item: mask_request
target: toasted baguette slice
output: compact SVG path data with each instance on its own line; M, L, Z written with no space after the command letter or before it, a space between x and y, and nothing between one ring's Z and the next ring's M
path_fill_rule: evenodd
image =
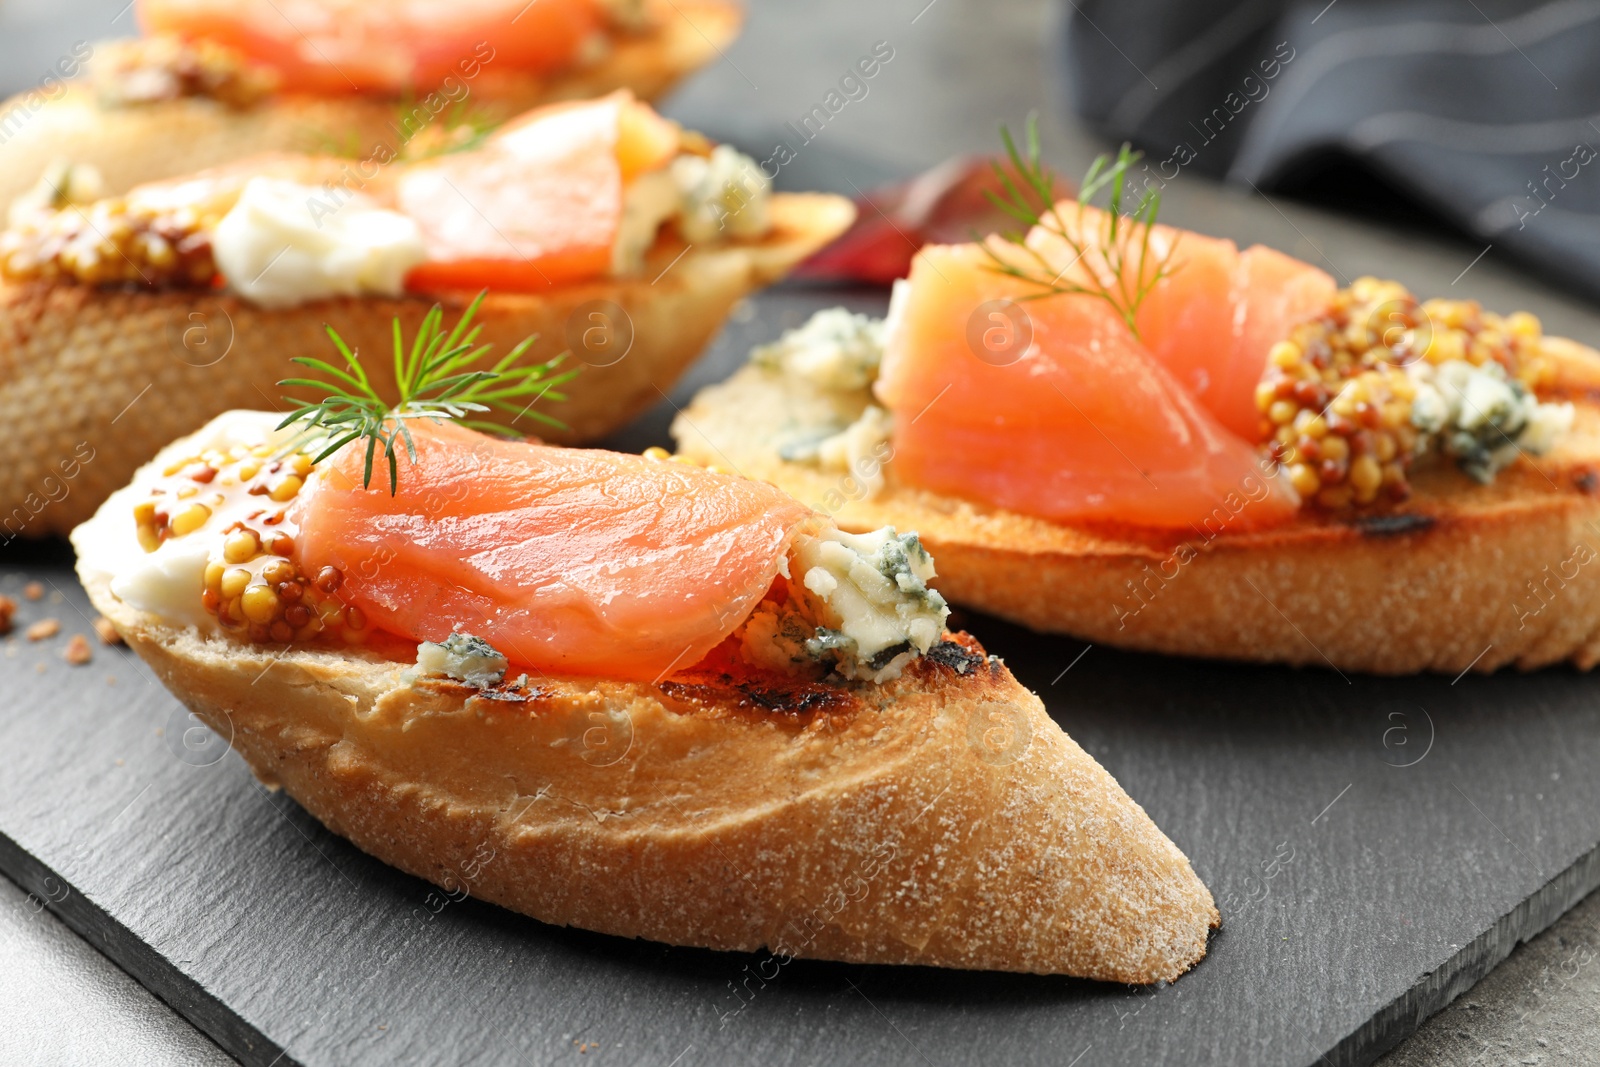
M1520 459L1486 487L1446 465L1413 472L1414 498L1396 511L1340 519L1308 510L1288 525L1256 532L1239 531L1225 508L1202 528L1177 531L1054 523L897 483L892 458L882 472L888 484L874 496L856 476L780 459L777 446L799 426L854 419L871 397L824 392L754 365L700 394L672 427L682 454L773 482L853 531L886 525L917 532L938 561L938 588L950 600L1045 631L1071 634L1096 643L1157 652L1382 673L1490 671L1509 664L1526 669L1567 661L1587 671L1600 656L1600 353L1569 340L1546 339L1546 352L1559 366L1555 395L1575 402L1575 427L1551 455Z
M0 423L9 428L0 443L0 539L69 532L163 445L229 408L282 408L277 382L298 372L290 357L327 352L326 324L369 357L364 363L381 395L392 395L392 322L397 317L409 338L434 302L433 298L345 298L265 311L231 297L188 291L147 292L37 283L0 287ZM732 306L746 294L774 281L849 225L855 211L847 199L823 194L775 194L771 200L773 230L758 240L689 247L662 237L638 278L603 279L539 294L490 294L474 320L484 326L481 339L501 355L531 334L539 335L525 361L546 360L570 349L569 366L583 367L578 377L561 387L565 402L541 402L537 409L566 423L564 431L523 418L515 427L562 444L591 441L617 428L662 397L718 330ZM464 292L447 301L452 319L475 295ZM603 342L586 334L607 331Z
M105 575L80 562L80 574L95 606L181 700L239 752L265 783L283 788L332 831L402 870L555 924L691 946L837 960L1065 974L1134 983L1175 979L1202 958L1219 913L1185 857L1096 762L1067 737L1001 663L964 635L951 635L890 685L843 688L803 682L786 689L724 675L681 675L657 685L556 678L483 690L425 676L370 651L282 650L173 627L116 599Z
M287 93L242 110L202 97L115 108L101 108L91 85L75 82L59 98L31 107L25 93L0 104L0 115L14 111L25 116L4 144L6 165L0 172L0 211L33 185L49 165L60 160L94 165L101 173L107 195L116 195L141 183L174 177L268 151L321 152L346 145L364 154L380 143L396 151L404 144L398 125L410 110L395 99L368 96L320 97ZM477 78L466 81L470 101L484 118L502 121L546 102L595 96L626 87L648 101L662 95L683 77L708 63L735 39L743 22L742 6L732 0L677 0L651 6L658 19L655 28L638 35L617 35L608 56L594 65L544 78L498 69L491 60Z

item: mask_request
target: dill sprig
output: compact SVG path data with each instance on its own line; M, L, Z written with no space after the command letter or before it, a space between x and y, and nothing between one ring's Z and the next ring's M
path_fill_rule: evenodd
M1176 241L1154 260L1151 255L1150 232L1160 209L1160 192L1149 188L1130 206L1128 181L1131 168L1142 157L1125 142L1114 157L1102 154L1093 161L1080 187L1077 201L1080 207L1090 206L1103 191L1108 194L1102 241L1084 240L1081 213L1071 226L1062 215L1054 194L1058 176L1042 159L1036 114L1029 114L1021 150L1007 127L1000 127L1010 169L997 161L991 164L1005 193L984 192L996 207L1028 228L999 235L1014 252L1004 256L986 241L978 241L992 261L991 270L1036 286L1041 290L1022 298L1029 301L1059 294L1084 294L1106 300L1137 336L1136 314L1156 284L1175 270L1171 263ZM1027 243L1027 230L1039 225L1060 237L1073 255L1066 265L1061 266ZM1077 265L1080 277L1065 277Z
M404 134L399 155L407 162L416 162L448 154L473 150L480 146L499 125L499 119L478 107L469 98L457 101L430 121ZM406 120L415 112L409 100L402 100L397 107L398 120L393 125L404 132Z
M313 153L354 160L369 160L383 166L394 160L413 162L478 148L499 125L498 117L474 105L470 98L457 101L413 128L407 125L417 107L415 95L408 93L394 103L389 127L397 134L395 141L379 142L368 150L358 132L348 130L336 133L317 128L309 129L304 136L307 149Z
M321 447L314 461L319 462L353 441L366 439L364 487L369 486L379 445L388 464L391 496L398 490L396 442L401 440L413 462L417 453L406 422L416 418L458 419L465 427L515 437L517 432L498 423L466 418L469 413L499 411L517 417L525 415L553 427L566 428L558 419L530 409L537 400L565 400L565 395L553 390L578 375L578 369L555 373L566 352L542 363L514 366L538 337L527 337L489 369L469 369L489 352L491 345L476 343L482 327L471 322L486 295L486 289L473 300L448 335L444 332L442 306L434 305L424 318L408 350L398 317L393 320L393 373L400 399L393 403L378 394L358 356L332 327L324 327L346 365L343 369L316 357L294 357L292 361L327 375L326 380L295 378L279 381L279 386L311 388L328 394L317 402L284 397L296 409L278 425L279 430L303 422L295 447Z

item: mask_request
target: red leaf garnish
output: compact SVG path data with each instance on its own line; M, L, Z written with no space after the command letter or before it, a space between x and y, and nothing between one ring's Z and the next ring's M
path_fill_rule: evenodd
M994 169L995 162L1010 168L1004 160L977 156L955 157L911 179L872 189L857 201L858 219L847 232L802 264L793 275L807 280L887 286L908 274L913 256L925 244L970 242L974 231L983 236L1015 225L1014 221L990 202L985 192L1004 192ZM1058 199L1070 197L1073 191L1063 183L1056 193Z

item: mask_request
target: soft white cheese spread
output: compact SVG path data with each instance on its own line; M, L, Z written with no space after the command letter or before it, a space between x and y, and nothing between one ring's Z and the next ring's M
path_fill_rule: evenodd
M320 189L285 180L257 177L246 183L235 206L219 221L212 238L216 265L229 286L244 299L265 307L283 307L340 295L401 295L406 273L427 257L418 225L408 216L382 208L362 194L353 194L335 211L313 215L310 205L321 193Z
M112 495L90 520L73 530L72 541L82 569L108 578L112 594L131 606L177 625L210 626L213 621L202 605L206 566L225 538L224 530L262 508L262 500L219 478L195 498L211 508L211 515L201 527L184 536L167 539L152 553L141 547L134 515L135 505L150 498L152 489L171 465L211 449L225 451L234 447L276 446L293 435L293 430L275 431L281 415L269 412L237 410L220 414L199 431L168 446L135 474L132 482Z

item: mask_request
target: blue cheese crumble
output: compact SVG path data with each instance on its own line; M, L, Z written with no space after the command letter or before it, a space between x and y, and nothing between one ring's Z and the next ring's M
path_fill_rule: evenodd
M624 190L622 221L612 248L611 273L621 278L639 274L663 224L673 221L682 237L691 244L706 244L732 238L762 237L771 228L770 205L771 184L754 160L723 144L714 148L708 157L691 154L680 155L662 168L639 175Z
M869 496L881 491L885 483L882 470L892 454L893 418L887 410L870 402L867 392L878 374L883 355L886 321L837 307L816 312L804 325L786 332L775 342L752 349L751 364L785 378L792 386L836 398L831 402L837 416L794 426L776 447L782 459L855 475ZM859 412L852 421L848 416L851 411Z
M1541 403L1522 383L1509 377L1498 362L1475 365L1459 359L1433 365L1421 361L1408 369L1418 385L1410 416L1414 426L1437 441L1442 453L1454 459L1463 472L1483 484L1491 483L1498 471L1512 463L1522 451L1536 456L1548 452L1571 427L1575 410L1570 403ZM1426 446L1426 440L1419 440L1419 449Z
M891 526L857 536L833 529L796 544L793 566L809 596L819 626L804 643L805 654L817 661L830 662L840 676L881 684L898 677L907 663L926 652L941 638L949 612L946 601L926 583L935 576L934 563L915 533L899 534Z
M681 197L677 220L678 231L689 243L706 243L720 239L761 237L771 228L770 209L771 181L753 159L726 145L717 145L706 157L685 153L671 163L671 173Z
M878 405L868 405L857 419L842 430L819 441L815 447L815 462L825 470L847 471L856 474L868 496L876 495L886 485L882 470L892 454L891 440L893 428L893 416Z
M756 365L777 371L825 390L852 391L868 388L877 376L885 344L885 320L851 312L841 306L816 312L803 326L786 331L777 341L752 349L751 361Z
M418 645L417 668L428 674L445 676L478 688L487 688L500 684L504 679L509 663L507 658L482 638L459 632L450 635L443 643L423 642Z

